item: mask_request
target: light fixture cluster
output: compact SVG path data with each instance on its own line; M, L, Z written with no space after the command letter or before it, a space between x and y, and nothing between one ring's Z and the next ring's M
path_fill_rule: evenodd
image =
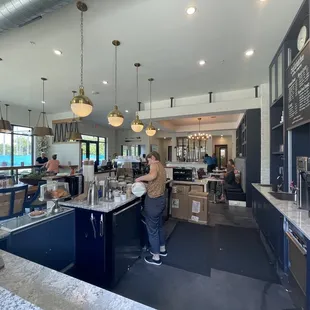
M200 126L201 118L198 118L199 126L198 133L193 134L188 136L189 139L194 140L207 140L212 137L212 135L204 133L201 133L200 130Z

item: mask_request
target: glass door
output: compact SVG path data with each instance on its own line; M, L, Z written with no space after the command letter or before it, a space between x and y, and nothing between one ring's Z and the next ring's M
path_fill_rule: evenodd
M98 161L99 159L99 146L98 142L88 141L83 141L81 144L81 155L82 161L86 159L87 157L89 160Z

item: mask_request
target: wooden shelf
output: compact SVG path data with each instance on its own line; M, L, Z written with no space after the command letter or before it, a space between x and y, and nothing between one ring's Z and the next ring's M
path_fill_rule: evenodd
M278 128L283 127L283 123L281 123L277 124L277 125L272 127L272 130L274 130Z

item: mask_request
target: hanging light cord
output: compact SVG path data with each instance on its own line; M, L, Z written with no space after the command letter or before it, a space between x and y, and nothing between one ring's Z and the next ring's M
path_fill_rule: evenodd
M30 114L32 110L28 109L28 126L30 129Z
M5 104L6 108L6 120L8 120L8 108L9 104Z
M81 62L80 83L80 87L83 88L83 69L84 61L83 63L84 46L84 37L83 20L83 16L84 12L82 10L81 13L81 23L80 27L81 35L81 56L80 54Z
M139 68L137 65L136 72L136 80L137 92L136 90L137 94L136 92L138 107L139 105Z
M0 112L1 120L3 120L2 110L1 107L1 103L0 106Z
M115 107L117 104L117 45L115 45L115 62L114 66L115 65L114 76L115 82L114 80L115 86L114 84L115 98Z
M152 79L150 79L150 123L152 120Z
M43 112L43 127L45 127L45 95L44 97L45 93L45 87L44 82L46 81L42 80L43 84L42 91L42 96Z

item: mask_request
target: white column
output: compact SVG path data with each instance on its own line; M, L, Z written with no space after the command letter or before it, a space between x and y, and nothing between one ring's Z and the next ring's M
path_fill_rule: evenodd
M262 84L260 88L261 98L261 183L270 184L270 116L269 93L269 84Z

